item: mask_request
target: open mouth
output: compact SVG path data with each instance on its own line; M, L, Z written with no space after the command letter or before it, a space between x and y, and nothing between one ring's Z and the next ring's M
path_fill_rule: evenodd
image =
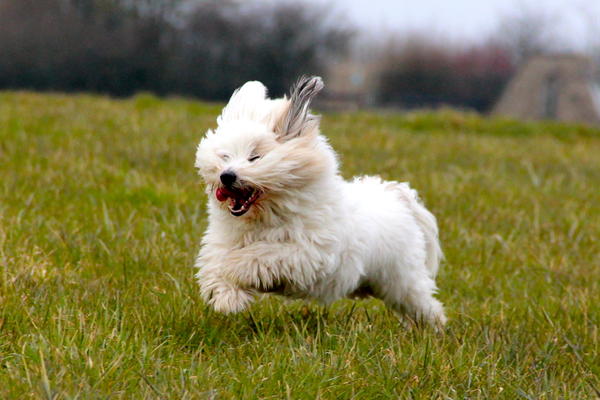
M237 216L241 216L246 213L260 196L260 191L257 189L249 187L241 188L230 188L221 186L216 189L215 195L217 199L222 202L229 199L230 202L228 207L232 215Z

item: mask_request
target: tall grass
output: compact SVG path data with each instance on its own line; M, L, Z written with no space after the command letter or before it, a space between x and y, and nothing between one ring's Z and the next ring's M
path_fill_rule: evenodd
M224 316L213 313L200 300L191 268L205 224L203 187L193 168L195 146L219 111L219 106L174 99L164 101L145 95L118 101L100 97L2 93L0 97L0 398L209 398L357 398L436 398L579 399L599 397L600 211L600 131L586 127L545 123L520 123L446 111L403 115L365 113L324 115L322 128L340 154L344 176L375 174L412 183L438 218L446 259L439 276L440 298L445 304L451 321L443 333L405 323L376 300L341 301L328 308L268 296L240 315Z

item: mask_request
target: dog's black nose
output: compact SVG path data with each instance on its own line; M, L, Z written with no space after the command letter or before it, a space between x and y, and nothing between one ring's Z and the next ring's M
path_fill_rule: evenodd
M231 186L237 179L237 177L235 173L229 170L227 170L220 175L220 179L224 186Z

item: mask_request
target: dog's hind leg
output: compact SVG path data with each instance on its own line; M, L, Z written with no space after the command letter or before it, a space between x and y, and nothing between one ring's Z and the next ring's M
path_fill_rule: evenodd
M387 279L383 282L379 282L381 292L379 296L390 307L398 312L406 312L418 322L423 321L428 323L433 326L443 326L447 320L441 302L434 297L436 286L434 281L423 268L422 270L405 271L395 279Z

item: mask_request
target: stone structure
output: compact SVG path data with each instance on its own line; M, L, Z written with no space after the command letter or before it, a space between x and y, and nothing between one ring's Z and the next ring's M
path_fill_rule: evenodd
M503 115L520 119L540 119L576 122L600 125L600 87L597 77L596 67L589 58L575 55L535 56L525 64L508 85L492 112L497 115Z

